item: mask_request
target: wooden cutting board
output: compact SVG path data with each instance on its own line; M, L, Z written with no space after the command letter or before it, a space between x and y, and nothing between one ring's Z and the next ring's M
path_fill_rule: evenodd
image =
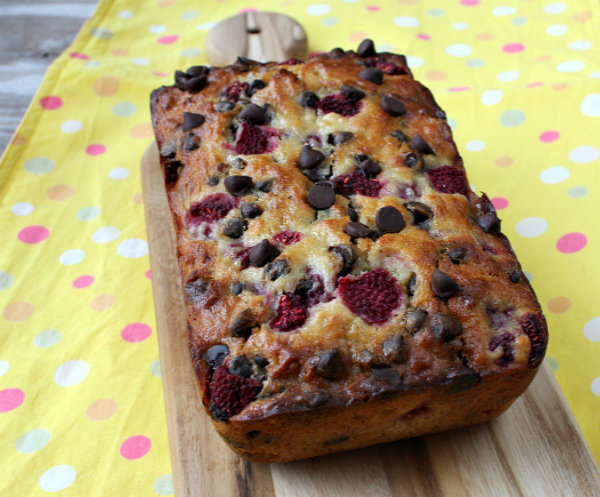
M167 202L157 148L153 144L142 158L142 177L160 354L175 493L177 497L226 496L252 497L353 496L572 496L600 496L600 475L598 467L547 364L543 364L539 374L526 392L506 413L488 423L437 434L292 463L266 464L249 463L236 456L219 437L204 411L192 368L187 346L185 308L176 257L175 235Z

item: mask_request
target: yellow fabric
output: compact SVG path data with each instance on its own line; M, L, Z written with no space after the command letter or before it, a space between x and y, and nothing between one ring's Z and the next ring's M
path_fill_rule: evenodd
M172 84L173 70L207 62L202 52L207 31L211 24L248 6L240 1L104 0L69 49L55 61L2 160L0 172L0 496L38 496L56 490L60 496L167 495L173 491L158 357L139 168L141 155L152 139L147 96L154 87ZM451 122L473 186L492 197L507 233L542 303L551 332L548 360L596 457L600 457L600 309L598 304L600 213L598 198L600 183L600 113L599 4L591 0L552 1L404 0L387 1L325 0L320 3L266 0L259 3L262 9L287 13L302 22L309 35L311 51L354 47L369 35L380 49L407 54L416 77L431 89Z

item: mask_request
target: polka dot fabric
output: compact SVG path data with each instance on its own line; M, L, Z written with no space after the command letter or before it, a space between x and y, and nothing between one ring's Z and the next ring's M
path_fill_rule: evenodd
M171 83L174 70L205 63L204 41L209 29L221 18L259 7L242 1L137 0L102 1L71 47L54 62L0 164L0 431L0 495L169 495L173 493L138 162L152 140L148 102L150 90ZM405 53L416 77L431 89L448 116L472 184L489 195L547 314L551 335L548 360L593 451L600 459L600 365L600 309L596 282L600 279L600 222L597 215L600 184L600 57L600 7L594 1L458 0L328 0L324 2L264 0L259 8L289 14L305 25L313 53L337 46L354 49L365 36L374 39L378 50Z

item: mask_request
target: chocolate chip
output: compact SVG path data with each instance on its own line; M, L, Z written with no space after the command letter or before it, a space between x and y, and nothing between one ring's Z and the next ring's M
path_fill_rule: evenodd
M449 372L446 376L446 380L450 385L449 392L454 394L465 391L475 386L479 382L479 378L475 371L468 367L463 366L457 371Z
M309 205L315 209L319 210L326 209L332 206L335 202L335 191L330 185L326 184L315 184L311 189L308 194L308 201Z
M253 360L256 365L260 368L265 368L268 366L269 362L267 359L257 354L253 356Z
M201 298L203 294L207 291L210 282L200 279L196 279L187 282L184 286L184 290L186 295L193 303L197 303Z
M207 185L210 186L217 186L220 180L219 176L215 175L211 175L207 180Z
M278 259L266 265L264 271L265 278L271 281L275 281L280 277L290 272L291 269L287 260L283 259Z
M349 208L347 210L350 220L354 222L357 222L359 217L358 218L358 214L355 209Z
M164 144L161 149L160 154L162 157L171 159L175 157L177 149L177 143L176 139L173 139Z
M300 153L298 160L298 164L301 168L306 169L310 169L315 167L322 163L325 157L324 154L317 150L315 150L308 145L304 145Z
M361 78L379 85L383 82L383 73L380 69L373 67L368 67L359 72L359 76Z
M407 284L407 292L409 296L414 296L416 290L417 278L415 273L412 273L409 280Z
M435 153L428 143L426 142L420 134L415 134L410 141L410 146L425 155L435 155Z
M233 239L237 239L241 237L247 228L247 221L240 219L232 219L225 224L223 231L225 235Z
M396 334L395 336L384 341L382 345L382 349L384 357L389 361L401 363L405 362L407 359L406 355L407 351L406 350L404 337L400 334Z
M215 112L227 112L232 110L235 108L235 104L233 102L227 101L222 101L224 102L219 102L214 105L214 108Z
M318 108L317 107L317 103L319 102L319 98L313 91L307 91L302 93L300 97L299 102L302 107L306 107L314 109Z
M345 227L344 232L352 238L362 238L369 237L373 234L373 230L372 230L367 226L361 223L357 222L349 222Z
M264 193L269 193L271 190L274 181L273 179L269 179L269 180L260 181L255 184L256 189Z
M454 295L454 294L461 289L457 282L448 275L441 271L436 269L433 275L432 280L432 287L437 297L443 300L447 299Z
M190 78L187 74L179 70L178 69L175 73L174 77L175 85L176 87L183 91L187 91L187 82Z
M246 105L243 110L239 113L238 117L242 120L250 123L258 125L263 124L266 120L266 113L264 109L256 104L251 103Z
M266 87L267 85L265 82L259 79L254 79L250 84L247 90L246 89L246 94L248 97L252 97L256 92Z
M338 47L336 47L329 52L329 57L332 59L338 59L345 56L345 52L342 48Z
M252 189L253 183L252 178L248 176L238 175L232 176L227 176L224 181L225 189L231 194L237 196L241 196L246 194Z
M256 325L256 320L251 310L249 309L245 309L237 315L232 324L229 330L229 335L232 337L242 337L247 338L251 333L252 328Z
M209 74L210 70L207 66L191 66L186 70L187 75L193 78L201 76L205 76Z
M431 329L435 337L444 341L445 342L450 340L458 336L462 333L462 325L457 319L450 315L446 314L434 314L431 318Z
M336 379L341 373L343 369L343 362L338 349L337 348L333 348L321 353L319 356L316 372L319 376L330 379Z
M341 244L336 246L330 247L329 250L341 257L343 264L342 268L339 272L337 276L340 277L347 275L351 270L356 260L356 254L355 250L353 246L348 244Z
M426 223L433 217L434 213L430 207L420 202L415 201L411 201L404 204L405 208L413 215L413 224L419 228L423 228Z
M192 129L196 128L202 125L205 121L205 117L201 114L194 113L188 112L184 112L183 115L182 131L188 131Z
M245 284L241 282L237 282L232 285L231 286L231 291L233 295L237 295L241 294L245 287Z
M323 171L317 168L312 168L314 169L301 169L302 173L310 180L313 182L316 182L324 180L327 176Z
M383 110L388 114L392 116L400 116L406 112L406 108L402 102L392 97L386 95L382 95L380 101L380 105Z
M229 367L229 373L248 378L251 376L253 371L252 366L250 362L246 356L242 355L243 356L237 356L231 359Z
M356 154L355 153L354 158L358 165L359 164L364 161L365 161L369 158L368 155L362 154Z
M364 92L350 85L343 84L341 88L341 93L347 100L351 102L355 102L363 99L366 95Z
M517 270L513 270L509 275L510 281L514 283L518 283L520 280L520 272Z
M413 168L417 166L419 162L418 157L413 153L408 153L404 158L404 164L406 167Z
M392 136L400 141L400 143L406 142L410 141L409 140L408 136L401 131L397 129L391 132L391 136ZM408 166L411 167L413 166Z
M383 233L398 233L404 228L405 224L404 218L399 210L392 206L386 206L378 210L376 217L376 225Z
M212 402L209 406L209 412L212 418L217 420L226 422L228 419L228 417L226 413L224 413L218 405Z
M214 370L222 364L224 360L229 354L229 350L227 346L222 344L218 344L209 348L205 353L204 357L211 370Z
M381 381L388 384L395 385L400 384L402 379L399 373L395 369L391 368L387 368L372 368L371 371L377 380Z
M243 159L239 157L236 157L232 162L233 167L238 170L243 170L247 166L247 162Z
M354 135L352 132L337 132L332 134L329 134L328 139L328 143L333 145L338 146L352 139Z
M356 53L361 57L367 57L371 56L376 55L375 45L371 39L364 39L359 45Z
M206 87L207 83L207 76L199 76L197 77L193 77L187 80L185 84L187 91L191 93L199 93L202 89Z
M179 176L179 172L182 167L183 169L183 162L171 160L165 166L164 172L165 176L165 181L167 185L172 186L177 182Z
M499 233L501 229L501 221L495 213L489 213L483 215L479 217L477 221L480 227L487 233Z
M327 186L331 188L336 192L337 192L336 188L337 188L335 181L331 180L320 180L316 182L316 185L323 185Z
M254 218L259 216L264 211L261 207L255 204L244 202L240 207L240 213L243 218Z
M375 178L381 171L381 166L375 161L371 159L366 159L360 163L358 167L364 172L367 178Z
M336 445L344 442L350 439L350 437L348 436L342 436L327 440L325 440L322 444L328 446L332 445Z
M446 120L447 118L446 112L440 109L437 109L435 113L436 117L440 118L441 119Z
M463 261L466 255L466 251L464 249L460 248L455 248L457 249L453 249L448 252L448 256L453 264L458 265L460 265Z
M236 60L231 66L236 72L244 72L248 71L250 65L254 64L255 62L245 57L239 56Z
M405 325L408 332L412 334L416 333L421 328L425 321L427 314L427 312L419 308L415 308L407 312L405 319Z
M199 137L192 132L189 132L184 135L183 142L183 148L185 152L191 152L199 148L201 142Z
M279 255L280 251L272 244L267 240L267 239L263 239L261 242L251 248L249 252L249 259L250 263L257 267L262 267L273 260Z
M258 430L251 430L246 433L246 436L251 439L255 439L260 433L260 431Z

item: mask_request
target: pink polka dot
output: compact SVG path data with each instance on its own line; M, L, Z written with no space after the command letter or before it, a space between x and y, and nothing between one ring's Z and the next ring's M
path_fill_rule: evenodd
M93 145L89 145L86 149L86 152L88 155L95 156L103 154L106 150L105 146L101 144L91 144Z
M40 99L40 104L44 109L49 110L55 110L60 108L63 104L62 98L55 96L47 96Z
M369 5L371 6L366 6L366 8L368 11L372 11L375 12L380 10L380 8L379 6Z
M509 203L507 199L502 197L495 197L491 199L491 201L493 205L496 210L500 210L504 209L508 206L508 202Z
M430 40L431 38L431 36L427 34L422 33L418 33L420 34L417 34L417 38L424 40Z
M179 36L177 35L170 35L159 38L157 41L160 44L166 45L174 43L178 40Z
M83 275L85 276L81 276L74 280L73 285L76 288L80 289L85 288L91 285L94 281L94 277L90 275Z
M555 141L559 138L560 134L559 132L553 130L549 130L544 132L539 135L539 140L546 143L554 142Z
M461 0L460 3L461 5L470 7L479 5L480 1L478 0Z
M21 390L17 388L8 388L10 389L0 390L0 413L7 412L11 411L19 407L23 402L25 398L25 393Z
M151 270L147 270L145 274L146 278L151 279L152 277Z
M510 44L505 44L502 48L502 50L508 53L517 53L522 51L526 48L525 47L522 43L508 43Z
M145 340L151 335L152 331L151 327L146 324L142 323L133 323L128 325L121 331L121 335L123 339L127 342L132 343L140 342Z
M169 74L163 72L155 71L153 71L153 74L156 76L161 77L165 77Z
M120 451L121 456L127 459L131 460L138 459L144 456L148 453L150 449L152 444L151 439L145 436L137 435L139 436L133 436L125 440L121 446Z
M458 87L454 87L448 88L448 91L451 92L461 92L470 90L471 88L467 86L460 86Z
M75 59L84 60L88 60L91 58L87 55L82 53L75 52L71 52L73 53L70 53L70 57Z
M238 11L240 13L256 12L257 10L257 8L251 7L246 7L248 8L243 8Z
M577 252L581 250L585 247L587 243L587 239L585 235L581 233L574 232L566 234L559 238L556 245L557 249L562 253L568 254Z
M47 238L49 234L48 228L38 225L33 225L22 229L18 234L18 239L23 242L29 244L35 244L39 243Z

